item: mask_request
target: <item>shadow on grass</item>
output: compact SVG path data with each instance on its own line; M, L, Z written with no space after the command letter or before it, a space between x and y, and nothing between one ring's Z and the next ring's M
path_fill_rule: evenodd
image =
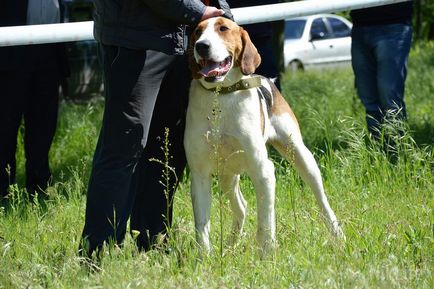
M432 146L434 143L434 124L425 122L426 123L420 124L411 124L411 134L413 137L418 146Z

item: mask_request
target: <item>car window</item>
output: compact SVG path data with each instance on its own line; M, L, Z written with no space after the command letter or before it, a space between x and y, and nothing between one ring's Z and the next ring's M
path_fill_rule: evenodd
M302 37L306 23L306 20L300 20L302 19L298 20L287 20L285 23L285 39L299 39Z
M323 39L330 38L330 34L322 18L316 18L312 23L310 35L312 40L319 40Z
M329 22L333 32L334 36L335 37L339 38L340 37L346 37L350 36L351 32L351 28L346 24L342 21L338 19L329 17L327 19Z

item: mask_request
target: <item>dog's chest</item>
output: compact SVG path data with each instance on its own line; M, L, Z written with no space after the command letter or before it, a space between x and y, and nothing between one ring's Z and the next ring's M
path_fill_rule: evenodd
M191 92L187 114L186 133L185 138L187 154L194 154L195 156L193 161L197 162L206 160L207 163L217 165L216 159L223 165L224 169L229 169L233 171L243 171L246 165L245 159L246 137L251 138L257 137L258 143L264 142L261 129L261 117L259 111L260 101L256 92L248 91L239 91L234 93L217 95L213 92L204 90L193 86Z

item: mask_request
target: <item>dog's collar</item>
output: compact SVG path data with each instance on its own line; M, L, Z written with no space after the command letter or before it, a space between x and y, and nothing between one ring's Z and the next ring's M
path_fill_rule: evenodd
M261 86L261 77L257 75L256 75L243 79L242 79L236 83L230 86L226 87L219 86L212 88L207 88L201 83L202 87L203 87L207 90L213 91L213 92L221 94L227 94L236 91L241 90L245 90L253 88L256 88Z

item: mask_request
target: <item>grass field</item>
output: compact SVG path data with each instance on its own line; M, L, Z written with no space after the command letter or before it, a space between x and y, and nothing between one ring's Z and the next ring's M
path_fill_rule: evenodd
M136 251L132 237L128 236L123 249L113 248L104 252L98 272L91 272L81 264L76 252L84 220L85 191L102 111L102 101L85 104L62 103L58 131L51 152L51 162L55 178L55 185L47 191L46 201L28 200L21 188L23 183L23 158L22 143L18 155L19 186L14 188L14 197L0 206L0 288L386 288L434 288L434 56L434 42L413 48L410 59L406 95L409 118L409 131L399 141L398 152L399 160L392 165L377 146L366 141L365 135L364 112L355 94L351 70L303 73L284 76L282 80L284 93L299 119L306 144L314 153L320 165L330 203L341 221L347 237L346 243L331 238L321 219L312 194L302 183L289 164L275 156L277 179L276 203L278 248L271 259L260 261L255 243L255 198L252 185L247 178L243 178L242 189L249 204L249 208L244 237L233 247L226 246L230 224L229 204L215 189L212 216L212 230L213 254L201 262L197 259L188 177L184 177L175 199L174 223L169 244L171 251L167 254L156 251L145 254Z

